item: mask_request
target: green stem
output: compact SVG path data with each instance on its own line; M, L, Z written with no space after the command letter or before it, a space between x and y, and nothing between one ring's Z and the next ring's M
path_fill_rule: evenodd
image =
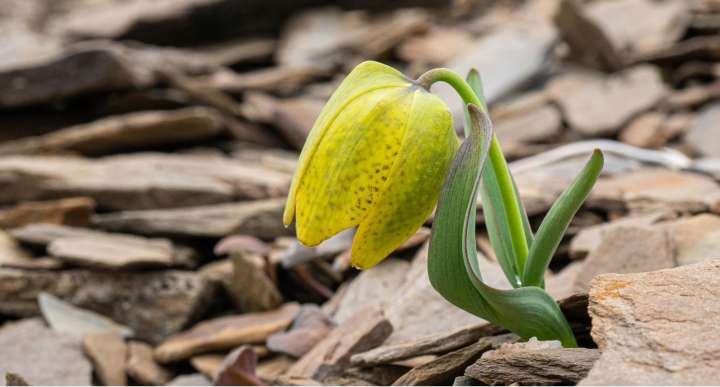
M518 265L519 273L523 273L525 264L528 254L528 247L522 221L522 217L519 205L515 195L512 179L505 158L495 135L492 140L489 152L489 157L500 187L507 218L509 223L511 238ZM465 104L474 104L487 112L486 102L472 90L464 79L451 70L444 68L431 69L419 77L416 83L428 90L433 83L440 81L449 84L459 95Z

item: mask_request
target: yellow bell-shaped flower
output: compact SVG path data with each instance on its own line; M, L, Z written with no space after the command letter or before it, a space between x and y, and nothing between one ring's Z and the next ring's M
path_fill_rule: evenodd
M348 75L331 97L314 124L301 153L298 168L293 178L284 214L284 224L289 225L296 214L296 230L299 241L308 246L314 246L347 228L358 226L352 248L352 265L364 269L374 266L415 233L432 212L459 143L454 131L450 111L443 101L405 78L399 71L380 63L368 61L360 64Z

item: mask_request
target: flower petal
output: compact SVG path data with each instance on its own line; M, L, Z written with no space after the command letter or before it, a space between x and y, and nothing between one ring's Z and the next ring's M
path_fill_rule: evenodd
M391 171L404 137L414 93L410 87L378 89L367 93L348 104L328 128L311 161L307 166L297 191L297 218L296 227L298 238L304 244L314 246L342 230L359 224L373 206L390 176Z
M297 189L304 176L308 166L320 142L331 125L337 118L341 111L358 97L370 91L386 88L408 87L410 83L401 73L391 67L378 62L367 61L356 66L353 70L343 81L331 97L316 120L307 138L299 158L298 168L293 177L283 216L284 225L289 225L292 221L295 210Z
M459 146L459 141L454 132L450 111L438 97L417 89L406 133L398 159L394 165L387 185L365 219L361 222L352 247L352 262L354 266L364 269L374 266L415 233L433 211L446 175L455 153Z

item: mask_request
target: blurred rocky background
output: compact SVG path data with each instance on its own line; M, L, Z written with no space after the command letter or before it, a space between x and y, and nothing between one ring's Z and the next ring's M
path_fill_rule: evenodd
M720 0L454 0L341 0L2 0L0 9L0 301L0 375L6 384L102 385L297 384L377 385L454 384L710 384L720 379L720 260L720 204ZM500 142L510 159L522 197L536 226L595 146L606 150L607 160L602 178L573 223L546 279L548 291L559 300L583 347L565 350L552 342L517 342L519 338L451 306L431 289L424 266L430 223L377 268L360 273L349 267L350 231L314 249L301 247L281 222L281 211L299 151L318 112L346 72L367 58L383 61L414 77L433 67L444 66L463 73L473 67L480 69ZM497 287L509 287L495 261L481 226L477 238L485 281ZM437 90L461 117L461 101L439 85Z

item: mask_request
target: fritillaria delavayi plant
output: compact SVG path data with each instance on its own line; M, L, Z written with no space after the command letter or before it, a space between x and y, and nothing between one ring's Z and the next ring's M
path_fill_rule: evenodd
M535 234L531 228L513 179L492 128L483 97L479 74L472 70L465 80L448 69L432 69L413 82L389 66L369 61L360 64L346 77L319 115L306 141L291 186L284 214L284 224L289 225L295 217L297 237L305 245L314 246L347 228L358 227L352 247L351 261L356 268L367 269L377 264L410 237L424 222L438 204L433 223L428 260L428 274L433 287L450 302L466 311L510 330L522 337L560 340L566 348L576 346L575 338L557 304L544 290L544 274L571 220L586 198L599 175L603 164L602 152L596 150L579 175L551 208ZM486 228L497 259L513 289L503 290L492 288L482 281L475 244L477 194L481 196ZM429 92L431 84L444 81L454 88L466 105L465 138L461 144L455 133L449 108L441 99Z

